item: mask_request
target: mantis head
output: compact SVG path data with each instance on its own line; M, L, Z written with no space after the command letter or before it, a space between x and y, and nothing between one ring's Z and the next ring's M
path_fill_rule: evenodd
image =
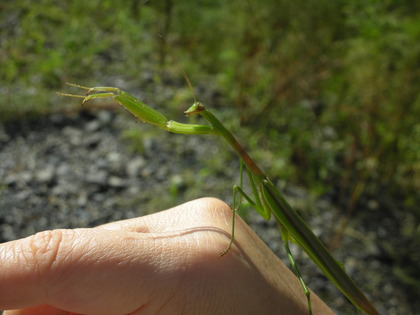
M190 116L198 114L203 111L205 110L205 108L203 104L199 102L195 101L193 105L183 113L187 116Z

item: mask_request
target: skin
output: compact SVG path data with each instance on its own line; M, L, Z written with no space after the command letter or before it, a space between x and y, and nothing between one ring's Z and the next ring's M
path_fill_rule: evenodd
M148 216L116 222L89 229L57 230L41 232L27 238L0 244L0 309L15 309L5 314L152 314L308 314L307 300L296 277L271 251L245 223L238 217L236 225L234 244L228 254L219 259L219 254L229 243L232 211L228 205L218 199L203 198ZM333 314L331 310L312 292L311 299L314 314Z

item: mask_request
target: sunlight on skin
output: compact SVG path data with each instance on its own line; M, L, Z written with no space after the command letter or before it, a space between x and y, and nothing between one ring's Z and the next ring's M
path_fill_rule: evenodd
M203 198L152 215L111 223L92 229L59 230L42 232L30 237L0 245L0 262L2 266L0 277L0 308L5 309L21 308L21 310L9 311L4 314L101 314L218 314L226 312L230 314L273 314L281 310L285 314L308 314L307 303L297 278L270 250L239 217L237 221L235 241L231 251L221 259L218 255L230 238L230 222L232 213L230 207L221 201L213 198ZM333 314L326 305L313 293L312 303L314 314Z

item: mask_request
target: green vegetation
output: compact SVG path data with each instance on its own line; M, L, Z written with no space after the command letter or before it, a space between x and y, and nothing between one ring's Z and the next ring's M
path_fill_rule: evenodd
M207 0L197 1L115 1L109 0L79 1L17 0L0 4L0 70L1 91L0 114L3 119L66 109L66 100L53 95L68 81L95 86L100 84L114 86L121 82L146 90L169 81L176 94L171 96L157 94L153 101L168 107L162 110L178 114L189 106L192 100L179 73L166 52L155 35L163 32L194 84L200 101L215 109L229 126L241 125L239 138L246 139L250 149L269 174L309 187L314 194L330 196L340 210L337 214L343 223L337 226L337 244L348 218L358 215L364 217L397 218L403 222L395 233L402 236L393 245L382 247L395 265L395 274L418 291L420 257L414 245L420 241L420 146L420 3L416 1L343 0L335 1L238 0L224 1ZM408 257L394 248L414 253ZM161 71L171 72L170 78L163 76ZM403 266L414 266L412 270Z

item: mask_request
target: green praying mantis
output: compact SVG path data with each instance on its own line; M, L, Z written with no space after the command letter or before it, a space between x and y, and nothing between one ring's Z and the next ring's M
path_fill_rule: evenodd
M195 96L193 105L185 111L185 116L201 115L210 125L186 124L169 120L162 114L128 93L114 87L87 87L75 84L67 83L68 85L85 90L85 96L63 93L57 93L66 96L83 98L82 104L94 99L111 98L122 106L141 121L154 125L160 128L174 133L196 135L215 135L223 137L241 159L240 179L240 185L234 185L232 225L231 238L228 247L219 255L224 256L229 250L234 242L235 222L235 214L238 209L243 198L267 220L273 215L280 228L282 239L293 270L298 278L307 298L308 312L312 315L310 296L310 291L302 278L289 248L289 240L300 246L313 261L328 278L354 305L357 309L371 315L380 314L373 305L348 275L341 264L335 260L324 245L316 236L294 209L290 205L265 174L249 155L229 130L201 103L196 101ZM243 164L250 183L254 200L245 193L242 188L243 174ZM191 84L183 71L184 76L192 92Z

